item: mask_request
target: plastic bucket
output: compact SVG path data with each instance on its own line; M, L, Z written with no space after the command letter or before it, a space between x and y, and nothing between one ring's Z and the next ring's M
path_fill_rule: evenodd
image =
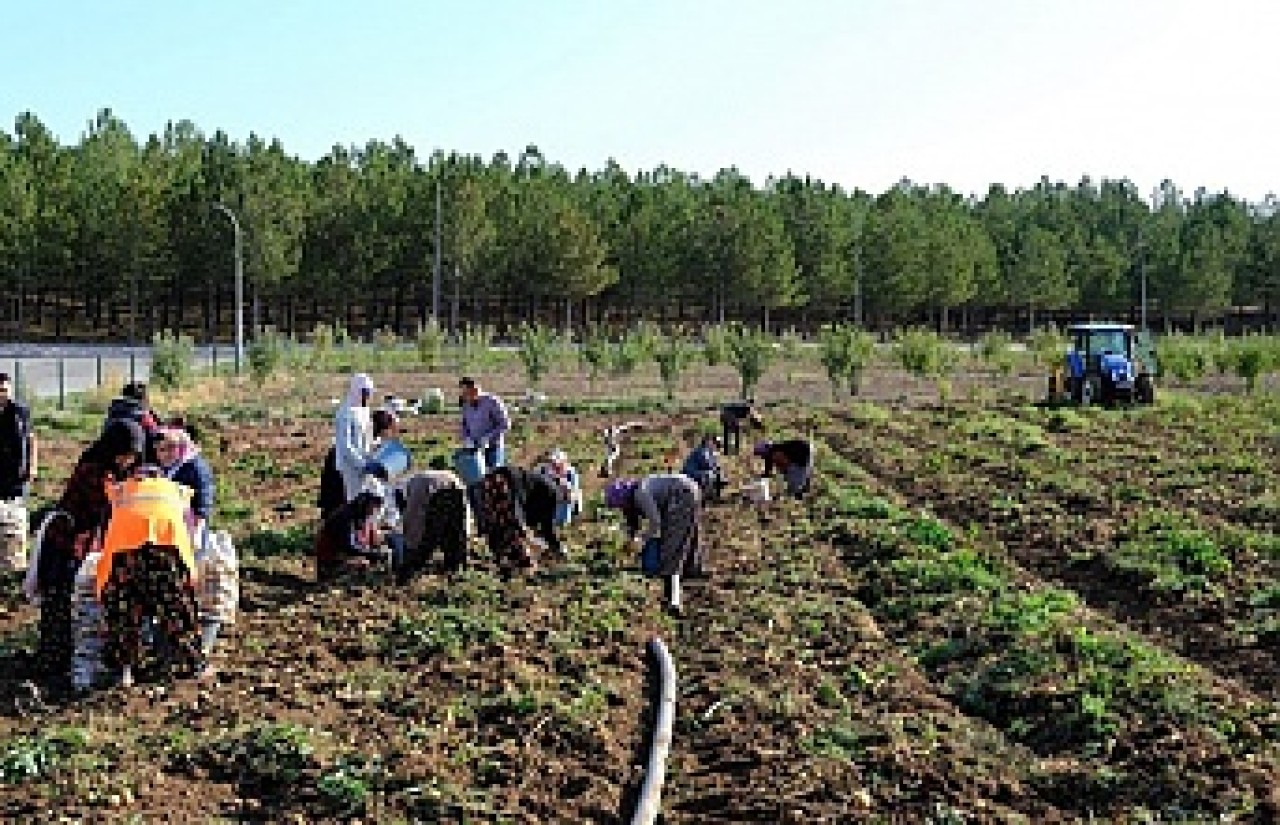
M571 501L558 502L556 509L553 524L558 528L567 526L571 523L574 512L574 503Z
M409 450L399 441L394 439L383 442L371 456L371 460L376 462L386 469L389 479L397 478L407 472L412 465L412 459Z
M463 482L468 486L479 482L484 478L486 470L484 456L482 452L476 449L458 449L453 454L454 466Z
M642 547L639 560L642 573L648 576L657 576L661 565L661 540L657 538L650 538L645 541Z
M768 479L758 479L744 485L743 492L745 496L751 503L758 504L763 504L769 502L771 497L770 488L770 483Z

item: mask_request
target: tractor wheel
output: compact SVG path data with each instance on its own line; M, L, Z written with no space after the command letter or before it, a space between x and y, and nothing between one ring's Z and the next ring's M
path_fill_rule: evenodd
M1098 394L1099 399L1103 406L1109 408L1115 405L1116 397L1116 389L1114 383L1108 377L1103 376L1100 381L1100 386Z
M1155 386L1153 377L1148 374L1142 374L1137 377L1135 384L1135 398L1138 403L1146 405L1151 405L1155 403Z
M1091 406L1096 399L1096 391L1094 383L1088 379L1085 378L1080 380L1078 396L1078 403L1083 407Z

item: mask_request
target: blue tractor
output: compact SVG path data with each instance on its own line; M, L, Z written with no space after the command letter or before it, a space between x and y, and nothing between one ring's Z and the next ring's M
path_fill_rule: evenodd
M1106 323L1088 323L1069 326L1068 331L1073 340L1073 347L1066 355L1064 362L1049 379L1049 401L1071 403L1083 406L1098 403L1110 406L1119 403L1154 404L1155 398L1156 358L1149 337L1128 324Z

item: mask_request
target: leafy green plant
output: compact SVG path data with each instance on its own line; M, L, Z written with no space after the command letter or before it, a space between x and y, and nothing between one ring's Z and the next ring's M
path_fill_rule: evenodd
M1014 361L1012 349L1012 338L1008 333L998 330L992 330L983 335L978 344L978 352L983 362L989 367L993 367L1002 375L1007 376L1013 371Z
M284 350L282 338L273 328L267 326L251 343L247 353L251 375L254 381L260 386L278 370L284 357Z
M802 362L804 354L804 338L795 328L789 328L778 337L778 350L785 365L788 385L794 383L795 368Z
M920 328L911 328L899 332L896 342L896 352L899 362L905 370L919 377L937 377L945 373L954 364L955 354L951 346L934 331Z
M494 329L490 326L466 324L455 334L454 347L458 371L465 373L484 366L489 361L490 349L494 336Z
M578 356L580 364L587 370L589 384L593 386L601 373L608 365L610 360L610 343L606 334L596 326L592 324L585 332L578 348Z
M1210 354L1204 339L1178 334L1171 334L1159 338L1157 342L1157 357L1164 373L1172 376L1180 382L1188 383L1204 376L1209 366Z
M1027 340L1027 346L1033 357L1037 367L1055 363L1063 355L1068 345L1067 338L1054 326L1050 325L1036 329L1031 333Z
M517 338L519 346L519 356L531 389L538 389L542 379L551 368L558 352L558 334L552 327L524 324L517 330Z
M728 361L729 355L729 344L730 332L727 327L718 324L705 326L702 331L703 343L703 357L709 367L715 367Z
M775 354L773 342L769 336L758 330L735 325L731 330L727 340L729 359L740 377L742 398L752 398L756 387L763 376Z
M645 351L643 343L634 336L625 332L622 337L610 348L610 363L611 371L615 376L624 377L632 375L645 359Z
M331 363L334 350L339 338L339 330L329 324L321 322L316 324L313 328L310 336L311 342L311 364L313 368L322 368Z
M59 766L79 750L85 747L89 741L87 731L79 728L66 728L34 737L20 737L5 743L0 751L0 780L7 784L19 784L44 778L55 772Z
M681 331L675 329L657 344L653 356L658 368L668 401L673 400L675 391L678 387L681 377L693 359L694 351Z
M435 369L440 366L444 346L447 340L447 336L444 330L435 318L431 318L419 325L415 336L415 348L419 362L427 369Z
M833 400L837 399L841 383L847 381L850 394L857 395L860 389L861 378L874 353L875 341L872 335L850 324L824 325L819 334L820 358L831 384Z
M167 331L155 334L152 345L152 358L150 372L150 380L158 388L165 390L176 390L190 385L193 376L195 351L191 337Z
M416 618L399 617L383 639L382 647L385 655L393 659L410 658L426 659L435 656L457 657L473 645L502 640L507 636L497 613L480 612L473 608L444 607L433 613L428 613Z

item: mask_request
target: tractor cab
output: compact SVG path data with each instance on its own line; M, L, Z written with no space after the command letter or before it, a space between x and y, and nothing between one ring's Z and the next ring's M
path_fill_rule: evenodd
M1057 400L1067 400L1084 406L1099 401L1105 404L1138 402L1148 404L1154 402L1155 357L1147 335L1136 331L1132 325L1111 323L1089 323L1070 326L1067 330L1073 341L1072 349L1067 353L1064 366L1051 379L1051 395Z

